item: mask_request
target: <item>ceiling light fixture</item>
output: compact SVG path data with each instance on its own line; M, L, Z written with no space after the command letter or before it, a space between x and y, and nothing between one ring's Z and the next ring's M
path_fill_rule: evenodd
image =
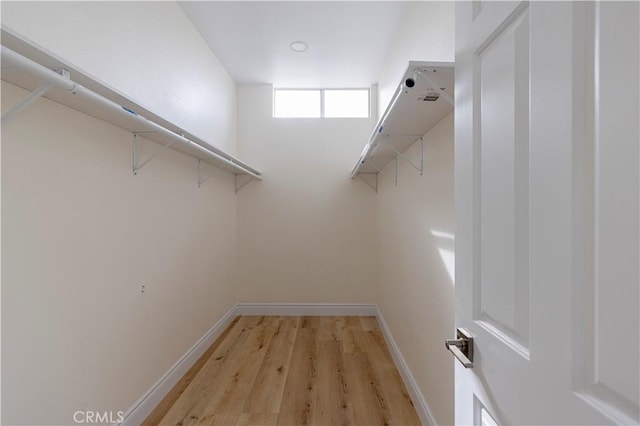
M309 47L308 43L307 43L303 41L294 41L289 44L289 48L294 52L298 53L302 53L307 51Z

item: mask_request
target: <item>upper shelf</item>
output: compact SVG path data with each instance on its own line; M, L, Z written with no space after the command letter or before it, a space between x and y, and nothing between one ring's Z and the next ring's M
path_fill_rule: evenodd
M419 139L432 127L453 110L454 84L454 62L428 62L410 61L407 69L387 108L374 129L359 159L352 172L352 178L359 174L372 173L377 174L382 168Z
M238 175L243 175L261 180L262 174L233 156L211 145L156 115L112 89L88 76L64 61L24 41L3 29L2 34L2 80L32 92L33 99L43 94L49 99L112 124L148 139ZM57 70L65 70L69 72L61 73ZM3 110L3 123L6 117Z

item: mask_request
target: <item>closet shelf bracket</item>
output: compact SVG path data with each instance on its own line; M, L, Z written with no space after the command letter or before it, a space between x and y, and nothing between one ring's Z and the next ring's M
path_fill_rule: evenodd
M197 161L197 184L199 188L201 187L203 183L207 181L211 176L211 173L210 173L203 177L202 175L201 166L201 161L199 158Z
M14 116L26 108L32 103L38 99L45 94L48 90L52 88L55 84L51 82L45 82L40 86L32 92L24 99L18 104L6 113L2 115L1 120L1 124L4 125Z
M234 176L234 184L235 194L237 194L242 188L255 179L252 175L235 173ZM204 176L200 159L198 159L197 164L197 181L199 189L212 175L212 172ZM223 165L217 167L228 171L230 170Z
M378 191L378 173L358 173L358 175L357 176L377 193Z
M424 168L424 144L423 139L424 138L420 137L420 159L418 164L417 164L405 154L400 152L391 144L386 142L383 142L380 144L392 150L395 154L395 160L399 159L405 161L415 169L422 175Z
M370 166L376 170L375 174L377 174L381 172L382 171L372 160L368 159L363 162ZM384 158L385 157L381 158L384 159Z
M6 124L11 118L48 92L53 87L57 84L52 81L47 80L17 105L9 111L2 115L1 120L1 124ZM48 71L54 75L58 74L57 78L63 81L71 82L69 70L64 69L53 71ZM73 83L68 90L72 90L76 87Z
M155 158L163 151L170 147L175 141L175 139L171 139L168 143L160 145L149 157L142 161L140 161L140 155L138 142L137 138L138 134L143 135L147 133L156 133L154 132L134 132L133 135L132 145L133 157L133 174L137 175L139 170L143 168L147 164Z
M382 157L380 156L375 158L377 159L394 161L394 186L397 186L398 180L398 156L396 155L397 156L387 157ZM367 164L376 170L376 175L377 175L383 170L373 163L373 161L368 161ZM376 193L377 191L377 181L376 183ZM364 174L362 173L357 173L360 174Z
M254 177L250 175L242 174L235 174L235 193L238 194L240 190L254 179Z

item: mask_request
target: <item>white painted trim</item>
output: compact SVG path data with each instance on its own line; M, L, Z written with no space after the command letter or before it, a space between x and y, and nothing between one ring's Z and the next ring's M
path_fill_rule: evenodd
M391 353L393 359L407 389L419 417L423 425L432 425L437 426L428 404L406 362L400 351L398 346L392 336L391 332L378 307L376 305L376 315L380 327Z
M235 305L237 315L251 316L258 315L300 316L376 316L378 311L376 304L353 304L331 303L239 303Z
M236 306L234 306L197 342L138 400L133 405L125 414L121 425L140 425L156 407L181 378L185 375L192 366L222 333L237 315L236 310Z

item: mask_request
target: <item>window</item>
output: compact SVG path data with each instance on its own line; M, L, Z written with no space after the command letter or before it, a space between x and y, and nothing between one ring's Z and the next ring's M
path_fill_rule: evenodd
M303 118L305 117L316 118L321 116L321 92L318 90L276 90L274 98L274 117L296 117Z
M368 118L370 110L369 89L274 89L274 117L281 118Z
M365 118L369 117L369 89L363 90L324 90L324 117L339 118L351 117L354 118Z

